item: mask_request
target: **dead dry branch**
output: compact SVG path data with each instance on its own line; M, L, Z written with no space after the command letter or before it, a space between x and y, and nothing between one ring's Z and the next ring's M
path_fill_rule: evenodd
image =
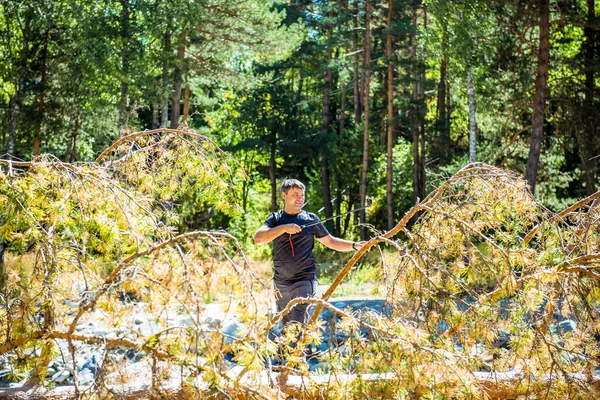
M271 314L271 292L252 267L236 238L225 232L178 232L182 204L209 205L225 211L232 205L238 166L209 139L190 131L160 130L125 135L99 156L96 163L66 165L48 156L20 165L11 162L11 175L0 174L0 205L5 212L0 233L14 258L5 265L0 302L0 356L18 378L39 377L43 384L68 366L74 375L75 395L97 392L114 397L141 393L134 385L126 394L116 392L115 382L131 383L147 378L149 395L192 398L277 399L288 395L298 398L408 398L431 397L513 398L527 396L597 398L600 330L599 218L594 195L553 216L534 200L520 176L483 164L469 164L407 212L392 230L375 236L350 259L320 299L296 299L281 314ZM374 246L382 250L386 298L377 305L338 306L331 296ZM312 303L313 314L307 326L291 326L278 334L277 321L299 302ZM78 365L83 347L95 352L94 380L86 382ZM219 319L209 313L218 307ZM54 361L61 352L64 363Z

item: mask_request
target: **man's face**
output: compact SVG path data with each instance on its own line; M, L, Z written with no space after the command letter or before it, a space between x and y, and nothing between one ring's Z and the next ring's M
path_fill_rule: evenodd
M285 209L289 211L295 211L299 212L304 204L304 190L297 188L290 188L287 192L283 192L282 195L285 205Z

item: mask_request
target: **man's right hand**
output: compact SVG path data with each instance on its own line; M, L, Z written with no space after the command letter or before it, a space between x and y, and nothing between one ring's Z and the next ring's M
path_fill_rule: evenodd
M296 224L283 224L285 225L280 225L281 228L283 228L284 232L290 234L294 234L298 233L302 231L302 228Z
M272 241L278 237L285 234L295 234L301 232L302 228L296 224L285 224L270 228L266 225L261 226L254 235L254 239L257 244L261 244L268 243Z

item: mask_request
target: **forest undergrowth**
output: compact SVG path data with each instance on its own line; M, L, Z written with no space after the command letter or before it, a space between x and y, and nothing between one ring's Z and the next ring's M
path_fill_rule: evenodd
M52 385L47 376L50 363L65 342L72 356L64 358L75 365L77 348L93 344L104 350L101 365L92 384L80 385L73 364L75 397L118 398L110 377L125 366L109 355L126 348L140 351L151 367L148 395L156 397L257 399L298 398L437 398L598 397L600 355L599 217L597 193L556 214L545 209L533 198L521 176L484 164L469 164L413 207L388 233L375 232L367 245L354 254L320 298L295 300L314 304L310 324L292 327L275 338L270 334L282 315L271 313L271 287L245 255L237 238L224 231L179 232L179 217L191 203L226 211L234 203L236 180L245 178L242 169L209 139L186 129L133 133L119 139L93 163L65 164L47 155L28 163L4 161L0 176L1 238L12 258L3 264L0 300L0 355L9 361L15 378L29 387ZM379 313L371 309L337 309L329 300L346 276L370 250L380 255L384 305ZM238 316L241 323L234 336L201 318L208 303L222 303ZM98 310L116 334L109 337L81 332ZM135 317L141 303L160 331L146 336L136 328ZM177 388L164 386L172 374L180 375ZM174 324L173 314L188 317L189 325ZM337 316L328 321L317 318L324 309ZM275 358L286 362L273 365Z

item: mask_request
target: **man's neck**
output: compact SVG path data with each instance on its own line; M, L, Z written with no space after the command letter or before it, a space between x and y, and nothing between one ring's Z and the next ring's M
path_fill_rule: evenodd
M284 208L284 212L288 214L293 215L299 214L302 210L300 209L295 209L297 208L292 209L288 208Z

